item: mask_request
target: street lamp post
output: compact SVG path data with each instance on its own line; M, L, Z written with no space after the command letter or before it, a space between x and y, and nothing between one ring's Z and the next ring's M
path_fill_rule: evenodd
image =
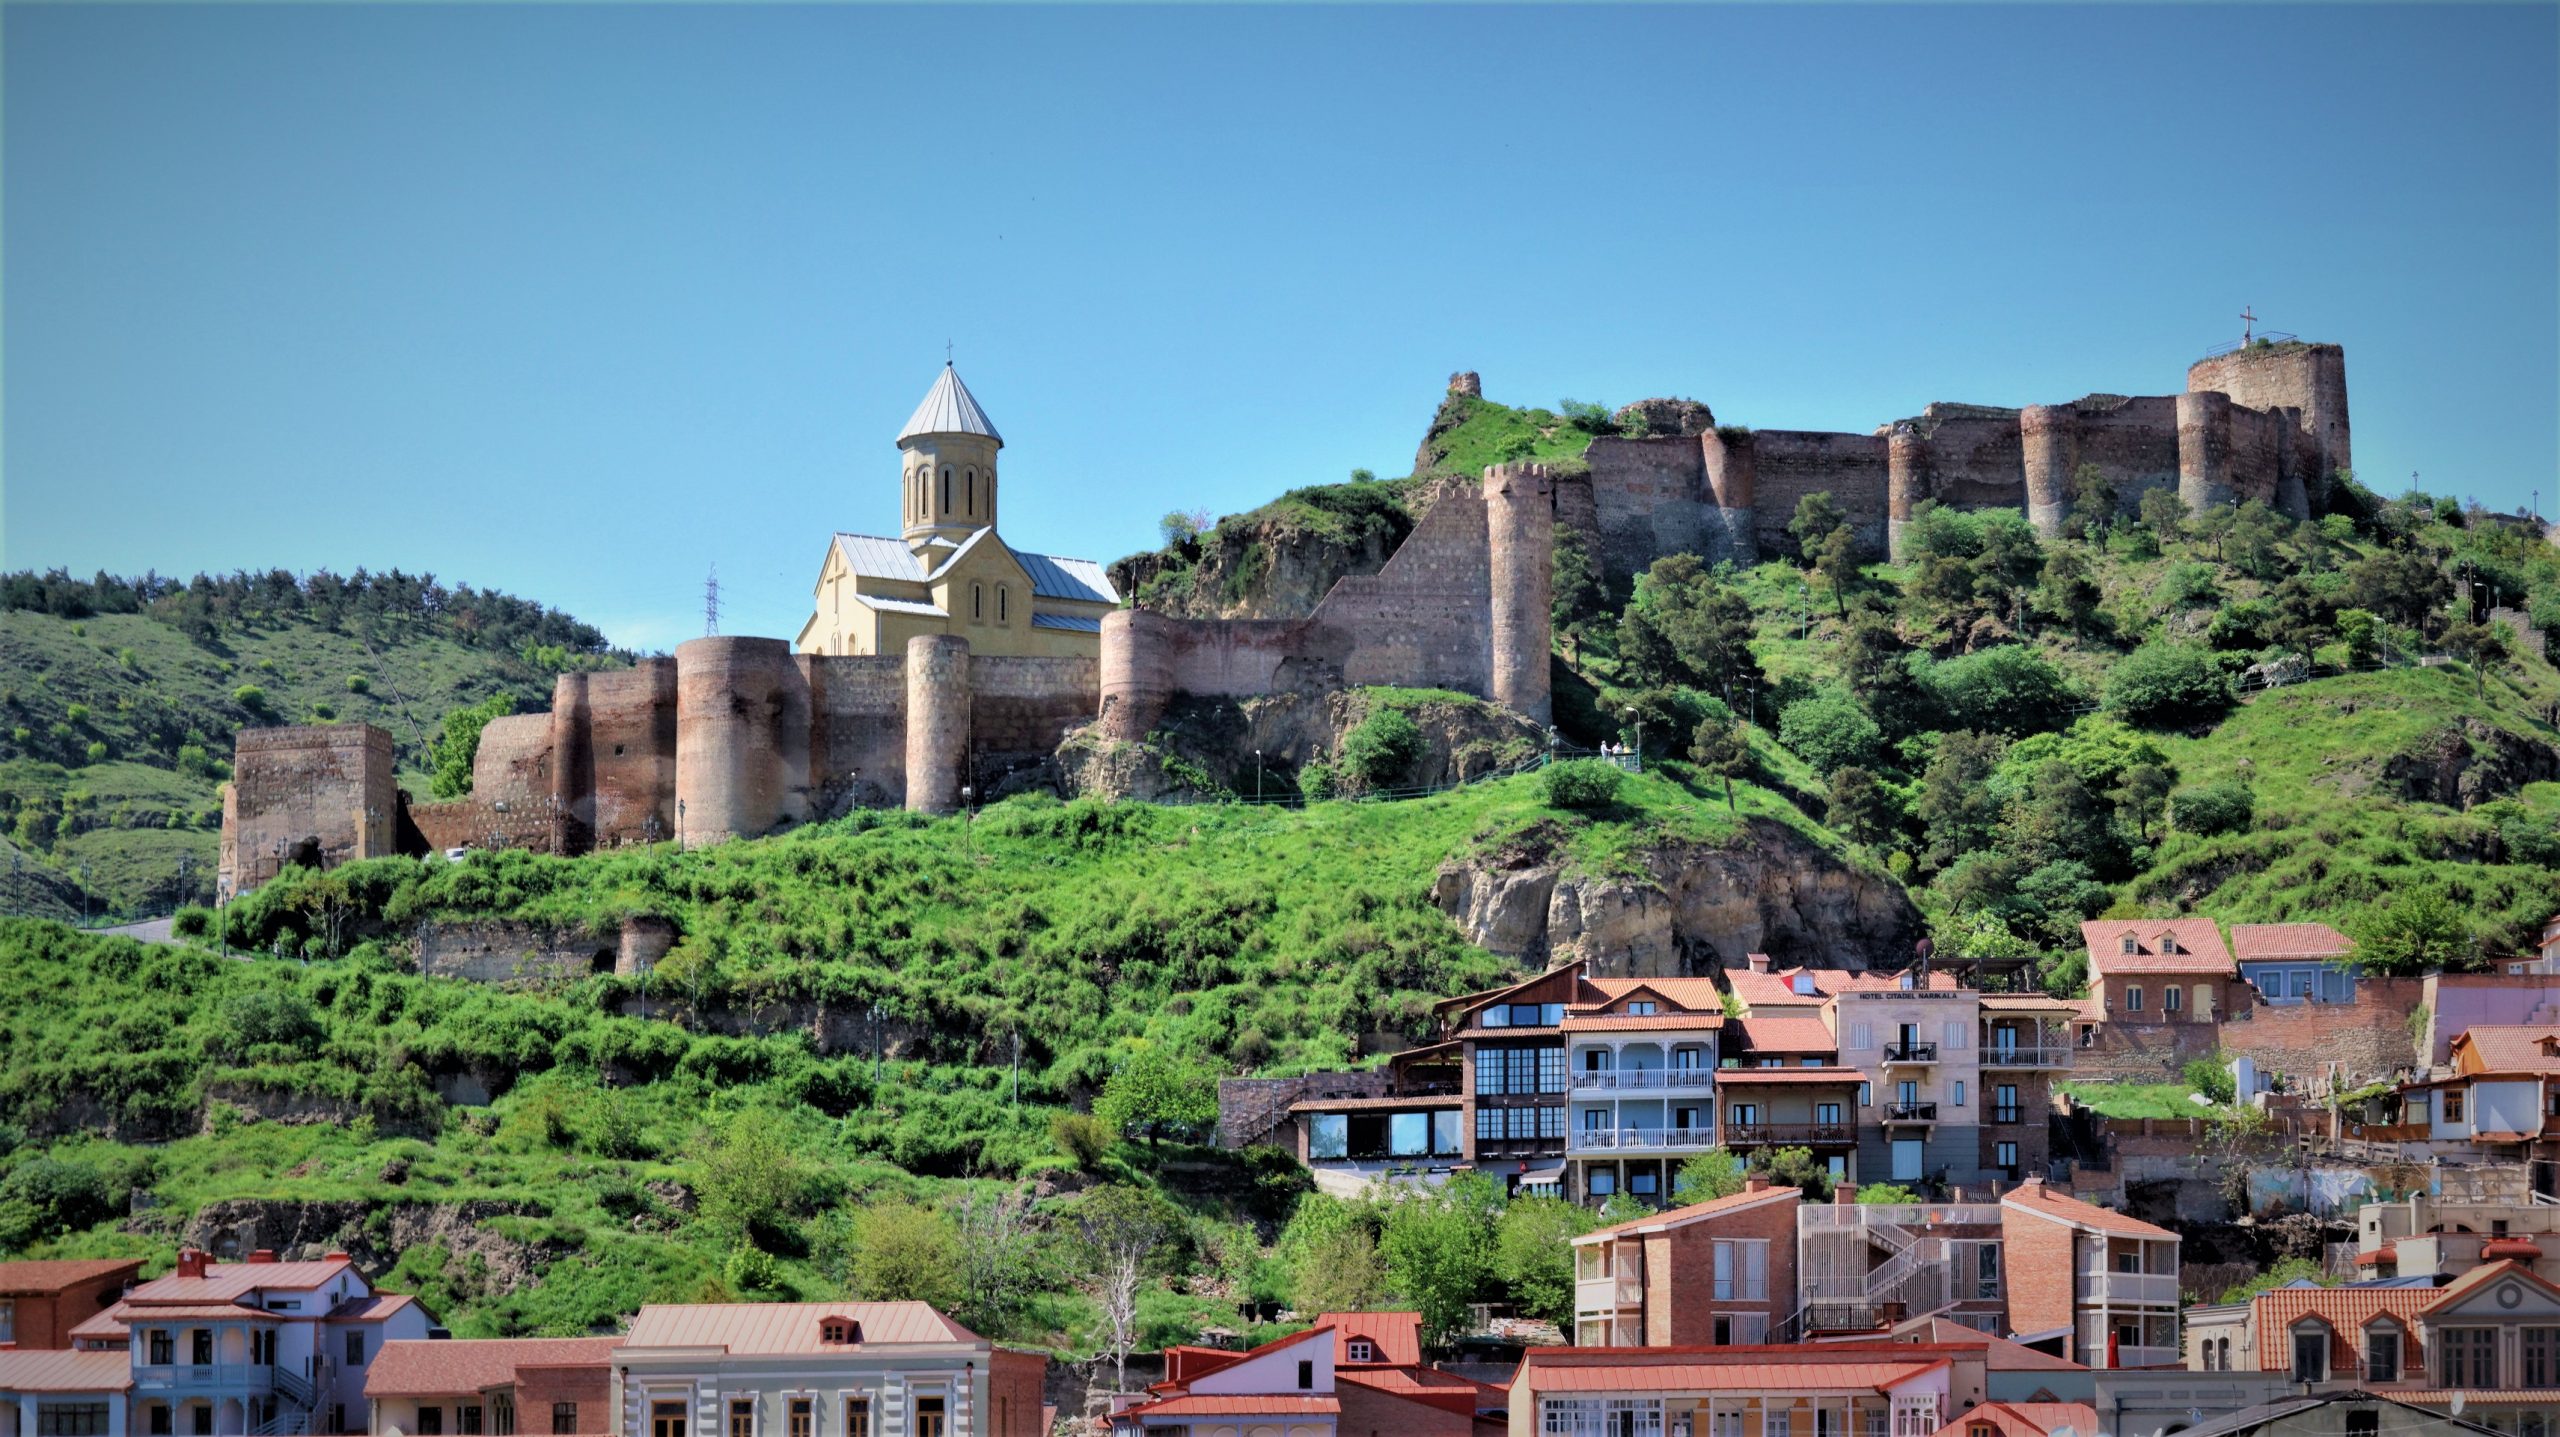
M1640 711L1631 707L1625 711L1625 717L1632 722L1635 737L1634 746L1634 756L1637 770L1641 771L1644 751L1643 736L1643 723Z
M1258 804L1262 800L1263 752L1260 748L1255 748L1254 753L1256 769L1255 799Z

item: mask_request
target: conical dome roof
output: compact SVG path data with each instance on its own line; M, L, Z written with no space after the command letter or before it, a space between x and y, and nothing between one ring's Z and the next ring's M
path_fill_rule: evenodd
M896 438L900 444L914 437L938 434L966 434L988 437L1002 447L1002 437L949 362Z

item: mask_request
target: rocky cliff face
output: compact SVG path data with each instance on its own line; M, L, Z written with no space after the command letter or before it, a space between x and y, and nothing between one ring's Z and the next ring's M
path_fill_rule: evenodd
M1114 585L1138 607L1174 617L1214 619L1283 619L1309 616L1341 577L1379 572L1430 506L1455 488L1471 487L1470 480L1446 478L1351 483L1298 490L1260 509L1224 518L1202 534L1155 551L1128 556L1108 566Z
M1768 952L1781 962L1853 969L1905 955L1922 930L1921 918L1901 888L1885 876L1855 870L1782 824L1755 819L1735 841L1711 846L1675 841L1639 852L1633 873L1603 876L1576 872L1564 850L1562 830L1543 825L1493 853L1453 860L1440 869L1433 898L1477 945L1537 967L1582 957L1601 975L1684 976L1740 965L1751 952Z
M1364 690L1319 694L1282 694L1242 700L1178 698L1146 743L1105 744L1090 727L1072 733L1057 757L1071 790L1082 795L1120 799L1185 801L1228 794L1244 796L1272 794L1296 791L1304 765L1337 756L1349 732L1367 718L1378 700ZM1421 754L1393 786L1439 786L1470 780L1530 758L1545 744L1544 730L1525 718L1489 703L1454 694L1443 698L1397 704L1422 734Z
M2548 743L2521 736L2473 717L2443 727L2382 761L2380 774L2383 785L2413 800L2465 809L2518 792L2525 784L2560 778L2560 752Z
M481 1200L452 1203L234 1199L211 1203L182 1220L177 1236L182 1245L204 1249L225 1260L238 1260L259 1249L272 1249L285 1261L316 1259L333 1250L349 1253L360 1271L377 1274L389 1271L406 1249L427 1244L441 1245L451 1256L454 1271L477 1271L489 1292L506 1292L535 1282L541 1266L571 1250L567 1244L535 1244L508 1237L484 1225L489 1219L533 1212L523 1204ZM131 1225L145 1229L163 1228L170 1220L155 1210L138 1214Z

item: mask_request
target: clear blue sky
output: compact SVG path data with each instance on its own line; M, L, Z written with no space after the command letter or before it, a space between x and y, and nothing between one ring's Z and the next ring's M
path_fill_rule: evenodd
M2009 404L2180 389L2185 365L2256 309L2267 325L2347 345L2358 468L2376 483L2560 507L2560 124L2555 7L1414 9L12 6L5 7L5 564L110 571L398 566L538 597L645 648L699 633L702 574L718 563L730 632L793 634L829 531L895 526L894 434L954 342L961 371L1007 436L1004 530L1017 546L1106 559L1149 545L1168 508L1235 510L1362 466L1402 474L1449 372L1478 368L1492 397L1528 404L1686 394L1742 425L1865 430L1938 398Z

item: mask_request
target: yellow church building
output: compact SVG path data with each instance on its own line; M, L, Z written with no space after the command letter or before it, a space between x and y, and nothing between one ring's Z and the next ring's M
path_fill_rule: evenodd
M1100 563L1014 550L997 534L998 458L1003 438L948 363L896 439L902 455L902 527L898 538L839 532L832 537L816 584L814 611L795 643L802 653L833 656L903 654L909 638L950 633L969 639L972 653L995 656L1098 657L1101 619L1120 599Z

